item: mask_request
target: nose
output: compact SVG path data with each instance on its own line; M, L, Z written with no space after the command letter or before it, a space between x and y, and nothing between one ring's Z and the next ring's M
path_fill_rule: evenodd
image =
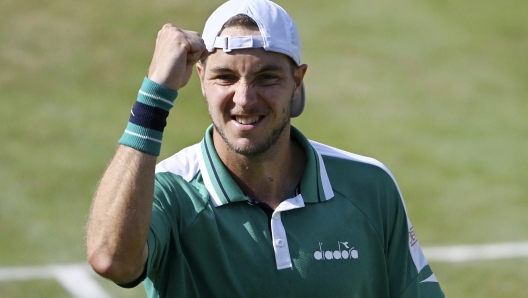
M235 86L233 97L233 102L237 105L243 107L245 107L253 105L257 100L256 92L255 91L252 87L250 83L242 81L239 81Z

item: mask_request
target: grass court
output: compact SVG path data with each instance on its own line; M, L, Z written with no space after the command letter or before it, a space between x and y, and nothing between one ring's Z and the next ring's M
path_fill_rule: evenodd
M301 35L304 63L309 64L306 77L307 105L304 115L292 121L308 138L352 152L376 158L388 166L398 181L422 247L528 241L528 36L528 1L382 0L363 1L353 0L317 1L277 0L296 20ZM167 22L200 32L207 17L223 0L189 0L125 1L1 0L0 9L0 167L0 267L43 266L85 262L84 231L92 195L126 125L130 109L150 62L157 32ZM455 263L430 262L447 297L527 297L528 257ZM209 122L195 73L189 85L181 91L169 118L160 160L187 146L200 141ZM0 281L0 297L72 297L55 279L29 279L20 281ZM96 280L113 297L144 297L144 289L123 290L102 279Z

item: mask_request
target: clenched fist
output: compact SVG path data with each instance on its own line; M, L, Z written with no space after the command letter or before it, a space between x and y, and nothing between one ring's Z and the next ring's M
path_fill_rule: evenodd
M199 60L204 59L209 55L203 40L197 32L191 31L183 30L171 24L167 24L162 27L158 34L154 54L148 72L148 78L157 83L176 91L185 86L189 80L194 66Z

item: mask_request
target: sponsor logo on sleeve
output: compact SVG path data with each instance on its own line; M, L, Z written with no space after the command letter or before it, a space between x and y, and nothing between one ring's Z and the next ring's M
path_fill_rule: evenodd
M409 242L410 247L413 247L418 241L417 237L414 231L414 229L411 225L411 228L409 230L409 238L410 244Z

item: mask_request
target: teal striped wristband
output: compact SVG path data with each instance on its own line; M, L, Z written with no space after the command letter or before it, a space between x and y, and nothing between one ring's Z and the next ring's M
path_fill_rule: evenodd
M155 156L159 156L162 142L163 132L166 125L166 119L178 94L177 92L154 82L145 77L142 85L139 91L137 100L131 111L129 122L122 137L119 141L119 143L136 149Z

